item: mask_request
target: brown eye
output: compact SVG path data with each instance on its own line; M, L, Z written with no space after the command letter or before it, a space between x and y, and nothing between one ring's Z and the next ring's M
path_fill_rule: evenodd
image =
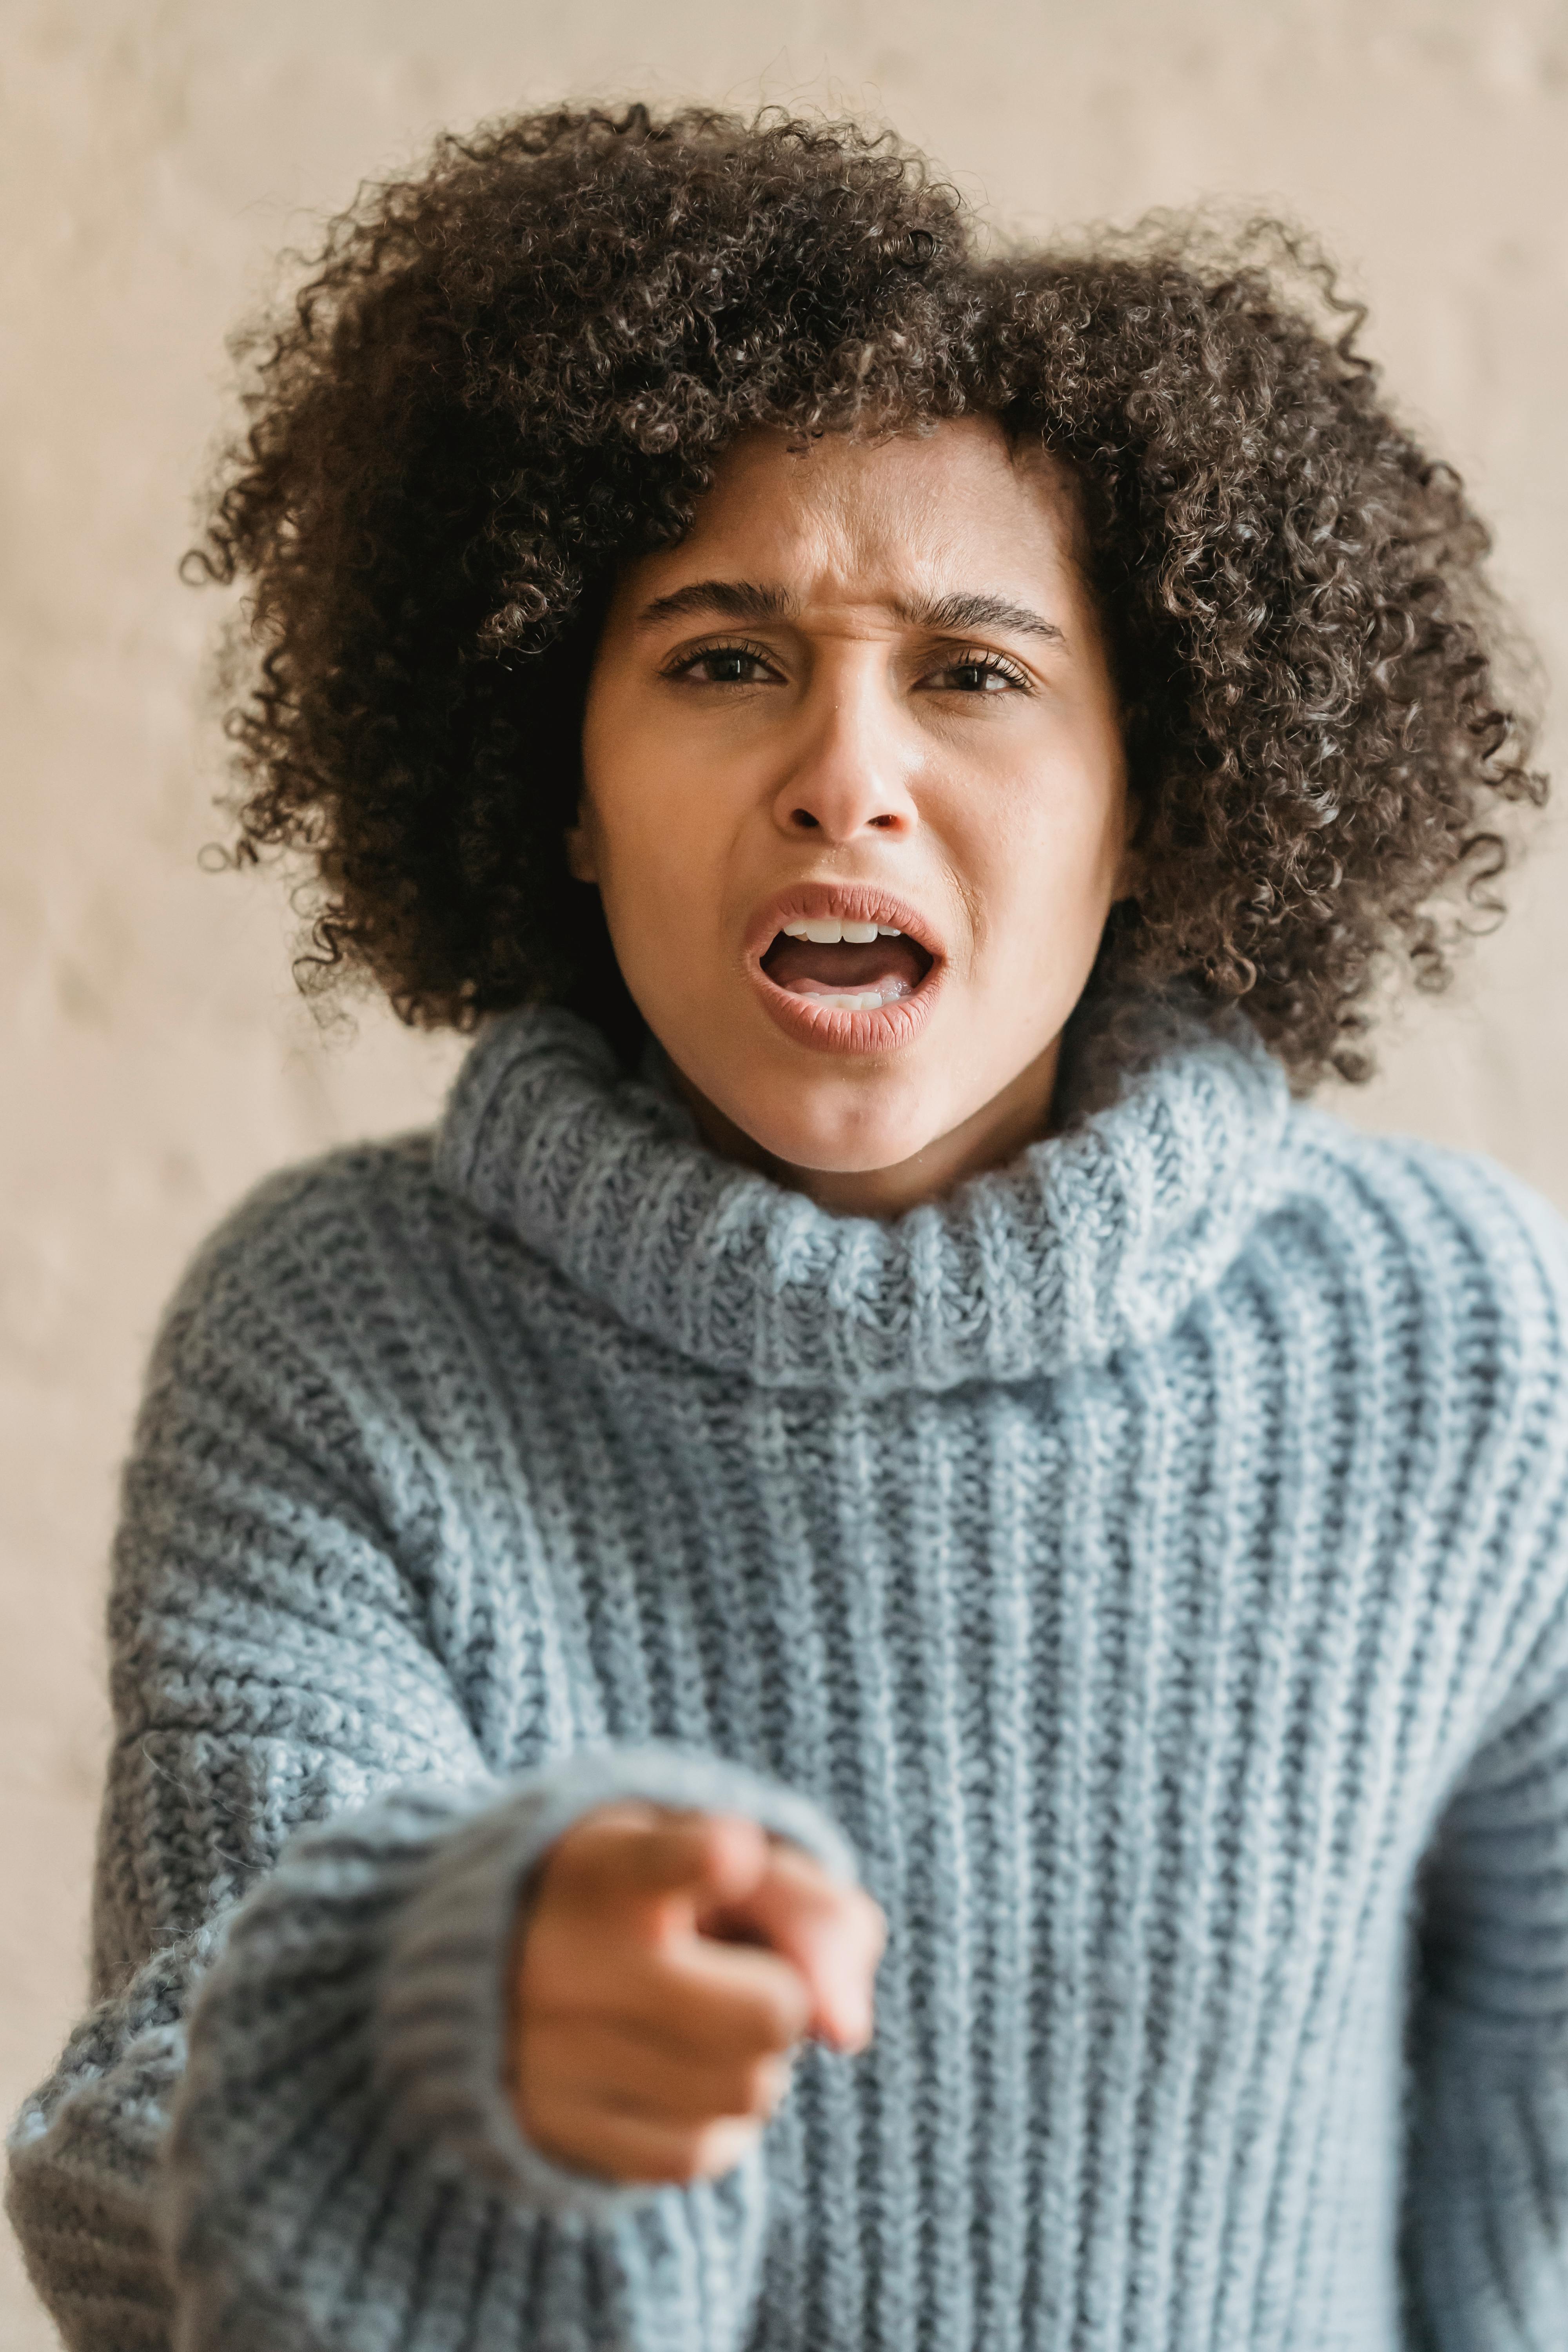
M1026 680L1009 664L992 655L975 655L950 663L931 674L929 682L935 689L977 696L991 695L1011 690L1026 690Z
M688 671L688 675L700 675L709 682L719 684L746 684L757 682L759 677L766 674L764 667L754 656L737 651L721 651L700 656Z
M760 648L741 645L722 645L700 647L677 658L665 669L665 676L705 685L744 686L770 682L778 677L773 663Z

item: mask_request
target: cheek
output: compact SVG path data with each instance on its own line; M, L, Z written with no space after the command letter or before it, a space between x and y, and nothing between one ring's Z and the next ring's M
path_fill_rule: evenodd
M601 899L622 972L645 1003L663 1003L672 990L682 993L703 965L706 943L714 928L721 894L715 863L720 845L714 828L700 822L701 795L693 793L689 763L680 759L668 730L615 724L618 713L602 709L589 712L584 732L583 763L584 814L591 824Z
M1005 799L982 834L972 830L964 866L974 900L977 944L984 954L1002 951L1006 962L1036 971L1051 967L1083 937L1099 937L1121 866L1124 800L1119 769L1099 763L1075 773L1066 761L1052 762L1047 791L1031 789Z
M590 697L583 731L582 763L584 815L593 839L607 910L613 912L623 900L628 912L658 880L660 846L670 832L663 814L667 785L660 768L658 740L611 690Z

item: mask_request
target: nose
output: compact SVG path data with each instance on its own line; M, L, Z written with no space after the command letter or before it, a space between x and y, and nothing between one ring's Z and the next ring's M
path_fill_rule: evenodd
M773 796L773 815L780 829L794 837L810 832L831 843L848 843L864 830L896 835L912 831L918 817L910 785L911 765L895 699L877 673L878 663L849 665L808 695L787 768Z

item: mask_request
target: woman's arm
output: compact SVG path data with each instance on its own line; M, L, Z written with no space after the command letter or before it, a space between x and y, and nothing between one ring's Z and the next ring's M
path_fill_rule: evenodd
M1413 2345L1424 2352L1539 2352L1568 2343L1568 1594L1562 1598L1508 1722L1479 1752L1447 1811L1425 1873L1421 1989L1413 2021L1405 2256Z
M503 2082L503 1977L519 1901L534 1862L584 1812L623 1795L752 1814L845 1872L846 1849L814 1807L733 1767L663 1749L575 1751L507 1779L490 1769L427 1631L434 1596L388 1531L396 1450L377 1425L375 1396L302 1351L233 1262L207 1262L171 1317L156 1355L127 1480L108 1612L116 1730L100 1826L93 1909L93 2007L10 2132L6 2203L36 2284L73 2352L304 2352L327 2344L455 2347L562 2333L612 2347L668 2343L729 2352L747 2325L764 2223L761 2161L692 2189L616 2187L552 2165L520 2133Z

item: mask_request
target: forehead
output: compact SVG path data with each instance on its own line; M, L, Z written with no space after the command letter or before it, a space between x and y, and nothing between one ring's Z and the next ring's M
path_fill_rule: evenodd
M994 419L946 420L927 434L902 434L875 441L835 433L806 442L780 431L751 432L724 452L684 540L637 562L626 586L639 595L658 595L687 579L713 575L789 579L798 592L880 599L906 591L1073 590L1077 512L1069 478L1042 450L1015 451Z

